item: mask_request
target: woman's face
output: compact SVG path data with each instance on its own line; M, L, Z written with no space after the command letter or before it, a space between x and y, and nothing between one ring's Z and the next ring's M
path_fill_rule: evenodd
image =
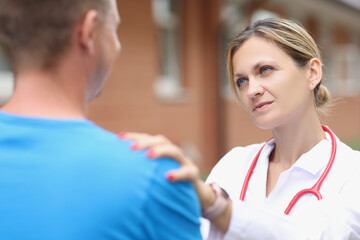
M260 37L251 37L235 52L232 63L233 65L235 86L237 87L241 103L250 116L253 122L259 127L265 129L273 129L301 117L307 109L313 107L312 92L309 85L307 66L303 68L298 67L291 57L271 41Z

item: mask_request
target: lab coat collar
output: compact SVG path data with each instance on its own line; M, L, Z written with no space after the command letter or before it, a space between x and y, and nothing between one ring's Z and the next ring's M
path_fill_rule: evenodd
M302 169L314 175L315 175L324 168L327 164L330 158L331 150L331 141L330 137L326 132L326 138L321 141L310 150L302 155L295 163L290 169L296 169L294 168Z
M262 171L263 171L267 172L269 160L269 157L271 153L274 148L275 144L275 139L273 138L266 142L264 147L263 150L262 150L255 168L253 172ZM255 157L256 153L254 156ZM251 164L252 160L250 163Z
M310 150L302 155L289 170L296 169L301 169L315 175L324 168L327 164L330 158L331 153L332 145L331 139L329 134L325 132L326 138L321 141L317 144ZM264 168L268 168L269 157L275 145L275 141L276 140L272 139L267 142L265 146L260 155L257 165L254 170L255 171L260 170ZM334 138L338 141L337 137Z

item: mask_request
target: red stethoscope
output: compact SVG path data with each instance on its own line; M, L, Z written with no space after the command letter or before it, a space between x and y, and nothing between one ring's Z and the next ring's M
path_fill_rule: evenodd
M329 134L332 142L332 147L330 159L324 171L316 183L310 188L299 191L293 198L284 212L284 213L288 215L298 200L302 195L310 193L316 196L318 200L322 200L322 196L320 192L320 188L323 182L327 176L333 164L335 157L337 149L337 145L335 136L326 126L322 125L323 130ZM240 196L240 201L244 201L245 196L250 178L256 166L257 162L262 150L265 146L268 143L266 142L261 148L255 157L248 171L243 184Z

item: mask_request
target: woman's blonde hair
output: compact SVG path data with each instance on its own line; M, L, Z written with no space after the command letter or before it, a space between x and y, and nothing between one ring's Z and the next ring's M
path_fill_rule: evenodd
M267 19L261 20L254 23L246 28L234 38L228 47L227 56L227 70L231 86L237 97L238 97L234 80L234 76L232 60L235 53L244 42L254 36L266 38L274 43L291 57L299 67L303 67L313 58L317 58L321 61L321 54L315 42L308 32L300 25L291 20L279 18L269 18ZM316 108L326 105L330 99L330 94L325 86L324 86L321 80L314 90L314 100Z

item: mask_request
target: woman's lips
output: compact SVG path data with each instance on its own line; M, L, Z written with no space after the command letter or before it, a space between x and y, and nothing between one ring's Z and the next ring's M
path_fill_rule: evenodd
M262 102L258 104L257 104L253 107L253 111L261 111L268 107L271 103L272 105L272 101L265 101L267 102Z

